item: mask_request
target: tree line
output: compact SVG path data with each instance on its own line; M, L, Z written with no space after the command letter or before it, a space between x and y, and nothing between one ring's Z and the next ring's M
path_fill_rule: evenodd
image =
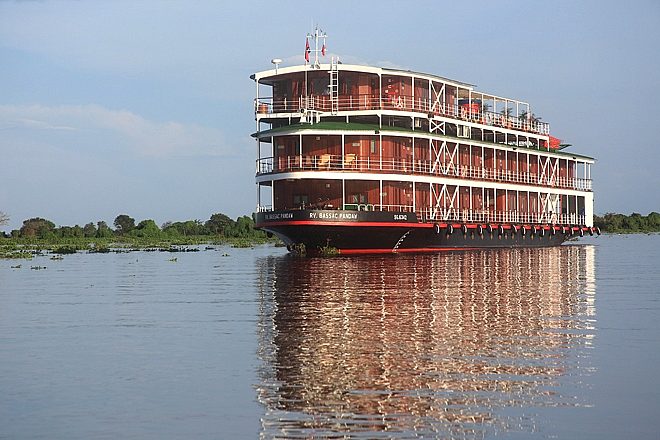
M218 236L226 238L238 238L263 239L266 235L261 231L255 230L253 219L248 216L242 216L234 220L222 213L215 213L207 221L193 220L170 222L166 222L159 227L154 220L148 219L136 223L135 219L126 214L121 214L116 217L113 223L114 229L108 225L105 221L91 222L81 226L63 226L57 227L52 221L38 217L25 220L20 229L12 230L10 234L5 234L5 237L20 238L106 238L119 237L156 238L169 238L203 236ZM616 233L637 233L660 232L660 213L652 212L645 216L635 212L629 215L614 213L607 213L602 216L594 215L594 225L600 228L603 232ZM10 218L0 210L0 226L6 224Z
M104 221L90 222L82 226L57 226L50 220L38 217L25 220L19 229L12 230L9 234L5 234L5 238L29 238L46 239L69 238L144 238L159 239L200 236L213 236L227 238L265 239L265 233L255 229L253 219L248 216L242 216L234 220L222 213L215 213L206 221L194 220L167 222L159 227L153 219L146 219L137 223L134 218L126 214L121 214L116 217L113 223L114 228L110 226ZM0 215L0 220L5 219L1 224L6 223L8 218Z
M645 216L638 213L633 213L629 215L614 213L607 213L603 216L594 215L594 226L600 227L601 231L612 233L639 233L660 232L660 214L657 212L652 212Z

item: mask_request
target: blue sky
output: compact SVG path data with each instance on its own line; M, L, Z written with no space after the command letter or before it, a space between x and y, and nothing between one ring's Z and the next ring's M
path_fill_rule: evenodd
M139 220L151 218L160 224L168 220L207 219L217 211L234 217L251 213L255 205L253 120L254 85L248 75L271 67L270 58L279 57L289 64L301 62L305 35L316 22L329 34L328 50L348 62L393 66L441 75L477 85L477 89L530 102L535 113L550 123L552 134L573 145L573 152L594 156L598 161L593 170L596 213L660 211L660 148L655 133L660 109L660 2L570 1L399 2L391 1L284 2L148 1L100 1L0 1L0 209L12 218L5 230L16 228L27 218L41 216L63 226L104 220L110 223L123 212Z

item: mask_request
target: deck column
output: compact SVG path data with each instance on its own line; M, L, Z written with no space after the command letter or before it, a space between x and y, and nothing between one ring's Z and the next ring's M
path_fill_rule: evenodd
M382 134L379 133L379 169L382 170L383 150L383 138Z
M382 179L379 179L379 201L380 209L382 212L383 208L383 183Z
M256 211L259 212L261 212L261 186L258 182L256 187L257 197L257 207Z
M414 179L412 182L413 201L413 211L415 214L417 209L416 202L416 187Z
M345 207L345 180L346 179L342 178L342 210L343 210L347 209Z
M346 168L345 167L345 135L346 134L342 133L341 138L341 153L342 169Z
M411 168L413 174L415 171L415 138L413 135L412 140L412 166Z

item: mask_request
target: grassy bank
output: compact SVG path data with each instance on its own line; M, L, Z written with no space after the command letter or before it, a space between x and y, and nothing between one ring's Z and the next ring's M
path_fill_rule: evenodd
M139 250L147 250L169 252L179 252L190 251L192 246L209 245L227 245L237 248L247 248L262 244L270 243L277 244L277 240L264 237L229 237L201 235L169 238L121 237L96 238L76 237L50 237L45 239L33 238L0 238L0 259L30 259L36 255L51 254L70 254L78 252L98 253L119 252L125 252Z

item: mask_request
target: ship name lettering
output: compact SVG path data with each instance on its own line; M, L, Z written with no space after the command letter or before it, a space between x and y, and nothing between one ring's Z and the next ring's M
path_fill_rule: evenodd
M288 219L292 219L293 217L293 213L277 213L275 214L266 214L265 216L265 220L271 220Z
M405 214L395 214L394 216L394 220L402 220L407 221L407 215Z

